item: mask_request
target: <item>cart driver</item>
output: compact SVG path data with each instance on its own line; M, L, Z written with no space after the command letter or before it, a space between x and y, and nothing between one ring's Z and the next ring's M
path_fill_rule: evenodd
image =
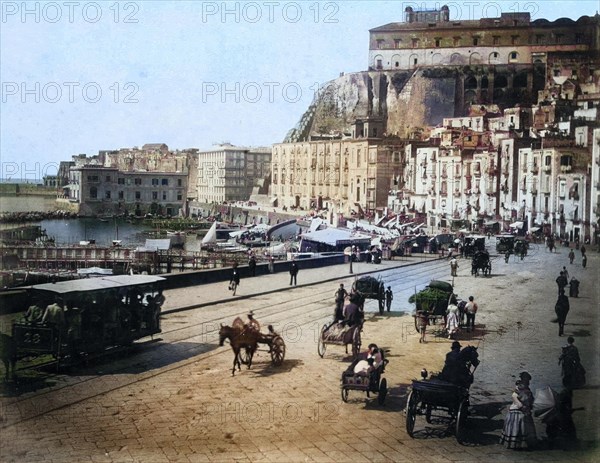
M252 310L247 314L248 321L245 325L250 329L260 332L260 323L256 320L254 318L254 314Z
M352 326L359 323L360 317L359 308L356 302L356 298L351 297L350 302L345 306L343 311L344 319L343 323L348 326Z
M458 341L454 341L451 346L451 351L447 353L444 366L439 378L457 385L468 388L472 381L469 370L464 362L460 359L461 345Z

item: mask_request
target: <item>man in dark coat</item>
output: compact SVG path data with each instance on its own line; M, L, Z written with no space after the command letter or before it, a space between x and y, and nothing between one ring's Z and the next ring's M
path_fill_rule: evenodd
M559 331L559 336L562 336L564 333L564 327L567 315L570 309L570 306L568 298L564 293L564 289L559 295L555 307L555 311L558 319Z
M290 277L290 285L296 285L297 283L298 266L296 262L295 261L291 263L290 270L289 269Z
M249 259L249 263L248 264L250 276L256 276L256 264L257 266L256 260L254 255L251 255Z
M558 288L558 293L560 296L560 294L565 292L565 288L568 284L568 281L563 272L561 270L560 274L555 281L556 281Z

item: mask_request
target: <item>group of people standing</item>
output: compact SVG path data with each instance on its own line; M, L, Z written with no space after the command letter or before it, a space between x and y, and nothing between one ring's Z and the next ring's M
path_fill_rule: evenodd
M533 449L537 447L538 441L533 416L539 416L546 427L546 435L551 449L560 438L566 443L571 444L577 441L576 429L572 418L573 408L572 404L573 390L585 386L585 370L581 363L578 349L574 346L574 337L568 337L567 345L563 347L558 364L562 366L562 380L564 388L560 393L556 393L549 388L554 404L543 404L544 408L540 407L534 413L534 397L530 389L531 375L525 371L520 373L519 378L515 384L515 388L512 394L512 402L505 418L500 443L510 449Z

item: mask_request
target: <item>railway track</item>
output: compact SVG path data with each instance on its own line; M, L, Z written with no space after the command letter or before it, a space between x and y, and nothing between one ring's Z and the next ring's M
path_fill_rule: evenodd
M242 315L252 308L256 318L265 326L271 323L287 343L307 335L314 337L315 351L320 328L325 321L330 319L333 311L334 287L330 281L309 286L295 288L294 292L278 293L291 295L282 302L256 295L224 304L218 303L208 307L163 315L163 331L159 340L142 342L135 345L133 355L114 359L110 353L95 365L78 369L76 376L47 372L42 380L56 383L53 387L2 399L3 420L0 429L8 428L33 419L147 380L198 362L204 362L229 353L229 347L218 348L218 331L221 323L230 323L234 317ZM395 268L372 272L381 276L387 286L392 286L396 301L406 301L412 292L419 289L430 280L447 278L449 271L447 260L435 260L416 266ZM376 301L366 301L365 312L370 313L378 311ZM165 364L165 351L170 351L170 360ZM341 276L338 280L352 280L352 276ZM135 372L132 376L122 373ZM109 375L112 381L104 380ZM293 298L299 295L301 300Z

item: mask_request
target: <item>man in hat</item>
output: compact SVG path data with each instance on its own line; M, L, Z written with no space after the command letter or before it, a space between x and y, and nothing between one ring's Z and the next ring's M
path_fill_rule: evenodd
M336 321L344 319L343 313L344 303L347 296L348 298L348 293L345 288L343 284L340 284L339 288L335 294L335 301L336 307L334 317Z
M446 354L445 363L441 373L440 374L440 379L456 384L458 381L460 366L460 362L459 358L460 356L461 344L457 341L453 341L451 345L451 351Z
M455 257L451 257L453 258L450 261L451 272L451 276L456 277L457 275L458 263L456 258Z
M393 298L393 293L391 289L391 286L388 286L387 290L385 292L385 296L387 311L390 312Z

